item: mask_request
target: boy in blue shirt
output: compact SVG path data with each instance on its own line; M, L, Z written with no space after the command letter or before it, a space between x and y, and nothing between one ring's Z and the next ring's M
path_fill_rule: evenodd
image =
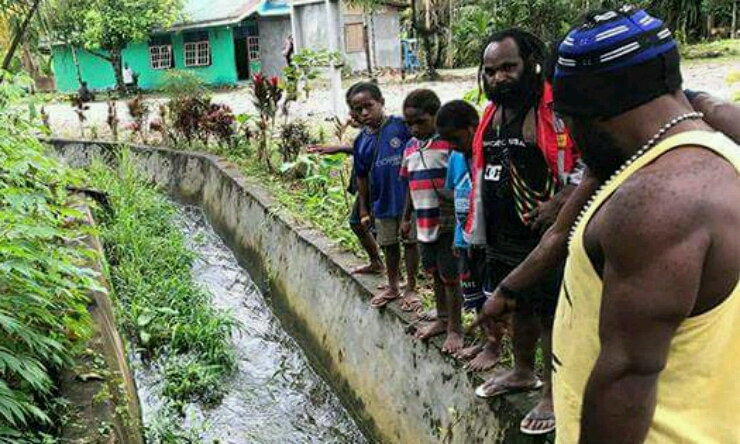
M381 308L391 301L400 297L400 244L404 244L407 284L402 303L404 309L413 309L414 302L419 300L416 294L416 279L418 271L419 259L415 233L402 240L399 235L401 221L406 201L406 184L399 175L405 146L411 136L402 119L396 116L386 116L384 110L384 99L380 90L375 83L363 82L353 86L350 93L349 101L351 112L364 127L354 143L355 165L359 198L358 212L361 224L366 227L372 226L374 220L377 231L377 242L384 251L388 281L388 286L383 292L372 299L371 306L375 308Z
M485 249L474 248L465 241L463 230L468 216L472 187L470 172L470 165L472 153L472 140L478 126L479 118L476 109L466 101L456 100L445 104L438 112L436 122L440 138L448 142L454 151L450 156L445 187L453 192L456 221L454 244L458 259L458 266L465 309L479 312L487 298L484 288L486 277ZM488 339L484 345L477 344L460 351L457 355L460 359L473 359L466 367L473 371L485 371L495 366L499 361L500 341L503 334L502 325L485 325L483 331Z

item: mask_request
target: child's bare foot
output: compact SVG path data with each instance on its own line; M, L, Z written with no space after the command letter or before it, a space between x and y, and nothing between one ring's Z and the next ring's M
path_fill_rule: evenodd
M463 348L458 352L456 353L455 358L462 360L469 360L476 356L477 354L481 352L483 348L483 344L479 343L476 343L468 347Z
M398 290L393 290L389 288L380 294L373 297L370 303L371 307L378 309L383 307L392 301L399 298L400 294Z
M447 336L442 348L442 352L452 354L458 352L463 347L464 343L464 338L461 332L453 331L448 332Z
M376 262L371 262L371 263L356 267L351 270L351 274L371 274L378 275L382 274L385 270L384 266L380 263Z
M447 330L447 323L446 319L438 319L423 327L418 329L414 335L415 338L422 340L427 340L435 336L445 333Z
M478 372L486 371L496 366L499 361L499 350L498 346L488 342L472 361L467 364L466 368L471 371Z
M415 291L406 289L408 290L403 291L401 300L400 305L401 310L409 312L417 312L423 309L423 306L421 300Z

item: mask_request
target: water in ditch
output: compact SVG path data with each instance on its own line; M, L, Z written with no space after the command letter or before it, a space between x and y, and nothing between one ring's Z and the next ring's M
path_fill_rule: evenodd
M193 266L192 277L212 294L214 306L231 311L241 326L232 339L239 365L233 376L226 381L226 395L220 405L208 409L195 405L187 405L184 425L198 430L200 442L272 444L339 443L364 443L368 442L329 386L310 367L304 354L295 341L285 332L246 271L239 265L233 254L208 223L202 211L196 207L182 206L181 211L181 224L191 247L200 256ZM162 402L158 395L158 383L162 379L155 366L148 367L138 364L135 372L145 425L155 421L155 412Z

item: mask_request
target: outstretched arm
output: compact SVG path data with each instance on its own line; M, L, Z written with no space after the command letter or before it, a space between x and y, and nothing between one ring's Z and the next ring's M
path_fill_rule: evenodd
M498 317L513 309L515 294L527 291L542 281L552 269L561 266L567 255L567 244L571 228L581 210L599 186L598 179L587 171L584 175L583 179L570 196L558 216L553 226L549 228L537 246L518 267L507 276L499 285L494 292L493 297L487 300L476 324L484 319Z
M700 92L688 95L692 106L695 110L704 113L704 121L716 130L725 134L736 143L740 144L740 106L734 103L727 101L721 99L704 92Z
M583 401L580 444L629 444L643 442L649 430L656 404L658 377L667 364L669 348L676 330L682 321L692 313L698 294L704 261L710 244L709 229L701 222L703 218L693 210L688 198L673 199L668 204L663 197L672 191L653 181L641 185L642 193L634 185L629 192L613 196L600 219L594 219L586 240L589 249L601 249L604 258L602 302L599 321L600 353L588 381ZM590 243L588 237L596 238Z

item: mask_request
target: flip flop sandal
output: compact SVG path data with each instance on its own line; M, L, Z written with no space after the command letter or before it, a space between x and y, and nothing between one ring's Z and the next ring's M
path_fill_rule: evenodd
M531 410L525 417L520 425L520 432L524 434L537 436L540 435L544 435L552 432L556 430L555 418L553 413L543 416L537 416ZM532 429L524 426L524 421L529 420L527 419L537 421L552 421L553 425L543 429Z
M386 292L373 298L370 303L370 306L377 309L385 307L389 303L399 298L401 293L391 294Z
M350 274L355 275L380 275L384 274L385 270L384 268L377 269L373 269L371 265L368 264L356 267L350 270Z
M421 299L417 297L407 299L402 297L402 299L400 303L400 307L402 311L407 312L417 312L421 308L423 308L423 305Z
M514 386L502 385L498 390L491 393L487 393L486 390L487 383L484 383L477 387L475 391L475 395L480 398L485 399L491 398L499 396L510 393L518 393L530 391L539 389L543 386L543 382L541 380L537 379L533 385L520 387L521 386Z

